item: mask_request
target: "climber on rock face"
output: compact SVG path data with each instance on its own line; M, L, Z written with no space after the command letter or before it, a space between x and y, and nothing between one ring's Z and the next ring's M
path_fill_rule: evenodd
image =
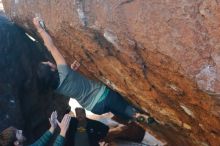
M136 120L141 121L148 122L152 120L152 118L150 118L146 115L141 114L132 106L118 93L112 90L103 84L103 83L91 80L75 71L79 68L79 63L75 61L71 68L67 64L64 58L60 52L54 44L52 39L44 28L43 21L38 17L33 19L33 22L38 32L42 38L44 42L44 44L52 55L56 63L56 65L50 62L44 62L40 63L37 71L38 77L41 82L43 87L50 87L59 93L68 97L74 98L86 109L96 114L101 114L111 112L115 115L123 119L128 120Z

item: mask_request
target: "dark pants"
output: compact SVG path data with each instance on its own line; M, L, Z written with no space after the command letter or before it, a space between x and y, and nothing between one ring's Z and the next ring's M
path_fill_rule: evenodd
M128 120L132 119L134 114L136 113L136 109L129 104L120 94L110 89L110 90L107 96L100 102L98 102L92 110L93 113L98 114L103 114L109 112L110 112L117 116L126 120Z

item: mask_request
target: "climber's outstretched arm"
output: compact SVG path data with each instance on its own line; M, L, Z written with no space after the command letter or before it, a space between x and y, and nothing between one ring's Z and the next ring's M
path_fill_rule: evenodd
M66 62L64 58L60 52L56 47L54 44L52 39L48 33L41 27L40 23L40 19L37 17L33 19L33 22L38 32L42 38L44 42L44 43L47 48L51 53L53 57L56 62L57 66L58 65L66 64Z

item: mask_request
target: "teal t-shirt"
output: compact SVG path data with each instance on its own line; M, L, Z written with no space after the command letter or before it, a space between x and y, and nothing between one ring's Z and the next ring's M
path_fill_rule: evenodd
M106 86L100 82L94 81L87 78L77 72L72 70L68 65L58 65L57 67L59 75L60 82L58 88L55 90L59 93L69 97L74 98L79 102L81 106L91 111L100 98L101 96L103 99L103 95L105 92Z

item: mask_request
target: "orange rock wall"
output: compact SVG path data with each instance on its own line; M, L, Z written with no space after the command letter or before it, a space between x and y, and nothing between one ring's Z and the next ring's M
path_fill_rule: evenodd
M44 19L49 32L69 63L77 59L83 66L80 71L86 75L95 77L114 89L125 95L127 99L135 105L151 115L160 123L160 125L149 127L154 134L163 139L170 145L175 145L187 146L191 145L206 146L219 146L220 142L220 52L220 2L217 0L67 0L63 1L49 0L3 0L6 13L10 18L29 32L33 34L35 30L32 23L32 17L39 16Z

